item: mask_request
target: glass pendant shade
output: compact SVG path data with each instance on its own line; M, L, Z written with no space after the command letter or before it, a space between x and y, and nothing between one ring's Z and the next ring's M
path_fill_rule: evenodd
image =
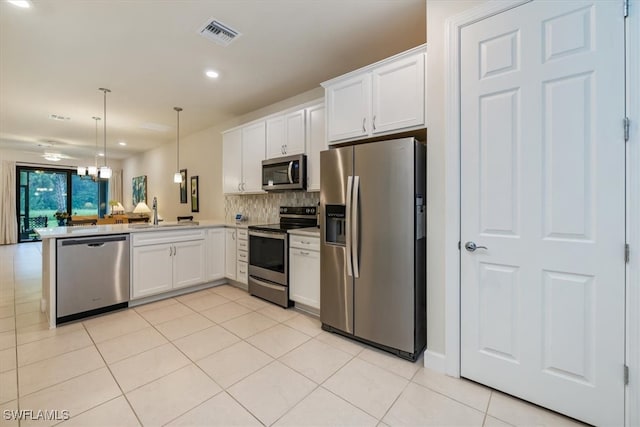
M88 174L91 176L97 176L97 174L98 170L96 166L89 166L88 169Z
M99 177L102 179L110 179L112 175L112 171L110 167L106 166L102 166L99 170Z
M81 176L86 175L87 171L87 168L83 166L78 166L77 169L77 175Z
M176 172L174 175L174 183L182 183L182 174L180 172Z

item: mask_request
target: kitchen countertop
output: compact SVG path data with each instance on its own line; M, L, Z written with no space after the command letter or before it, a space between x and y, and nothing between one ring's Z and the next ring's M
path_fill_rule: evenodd
M151 224L140 223L128 224L118 224L87 226L76 226L70 227L62 226L58 227L38 228L34 230L42 239L75 237L119 234L138 233L156 231L171 231L204 228L224 227L228 225L225 221L213 220L197 220L198 224L179 224L175 221L163 221L159 225L155 226Z
M307 228L303 228L288 230L288 234L300 235L316 237L320 237L320 229L316 227L309 227Z

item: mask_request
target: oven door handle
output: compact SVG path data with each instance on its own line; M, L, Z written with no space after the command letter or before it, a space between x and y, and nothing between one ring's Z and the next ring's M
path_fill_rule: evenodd
M253 236L267 238L282 240L286 240L288 234L284 233L270 232L256 231L250 230L249 232L249 236Z
M281 285L272 284L257 278L254 276L250 276L251 280L255 281L256 282L262 286L263 286L274 290L281 291L287 286Z
M292 173L293 163L295 162L291 161L290 161L288 165L288 175L289 183L291 184L295 183L293 181Z

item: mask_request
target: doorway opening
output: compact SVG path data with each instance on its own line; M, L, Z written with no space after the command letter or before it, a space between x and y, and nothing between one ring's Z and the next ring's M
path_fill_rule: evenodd
M96 181L78 176L75 170L19 165L16 170L17 178L17 202L18 242L40 241L34 229L66 225L66 219L70 216L94 216L99 218L104 217L107 207L108 181Z

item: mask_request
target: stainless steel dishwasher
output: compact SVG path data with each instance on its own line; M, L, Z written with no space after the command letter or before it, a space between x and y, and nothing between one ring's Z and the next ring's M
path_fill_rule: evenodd
M58 324L88 316L128 306L130 290L130 247L128 234L93 237L58 239L57 244L57 269L56 296L57 306L56 316Z

